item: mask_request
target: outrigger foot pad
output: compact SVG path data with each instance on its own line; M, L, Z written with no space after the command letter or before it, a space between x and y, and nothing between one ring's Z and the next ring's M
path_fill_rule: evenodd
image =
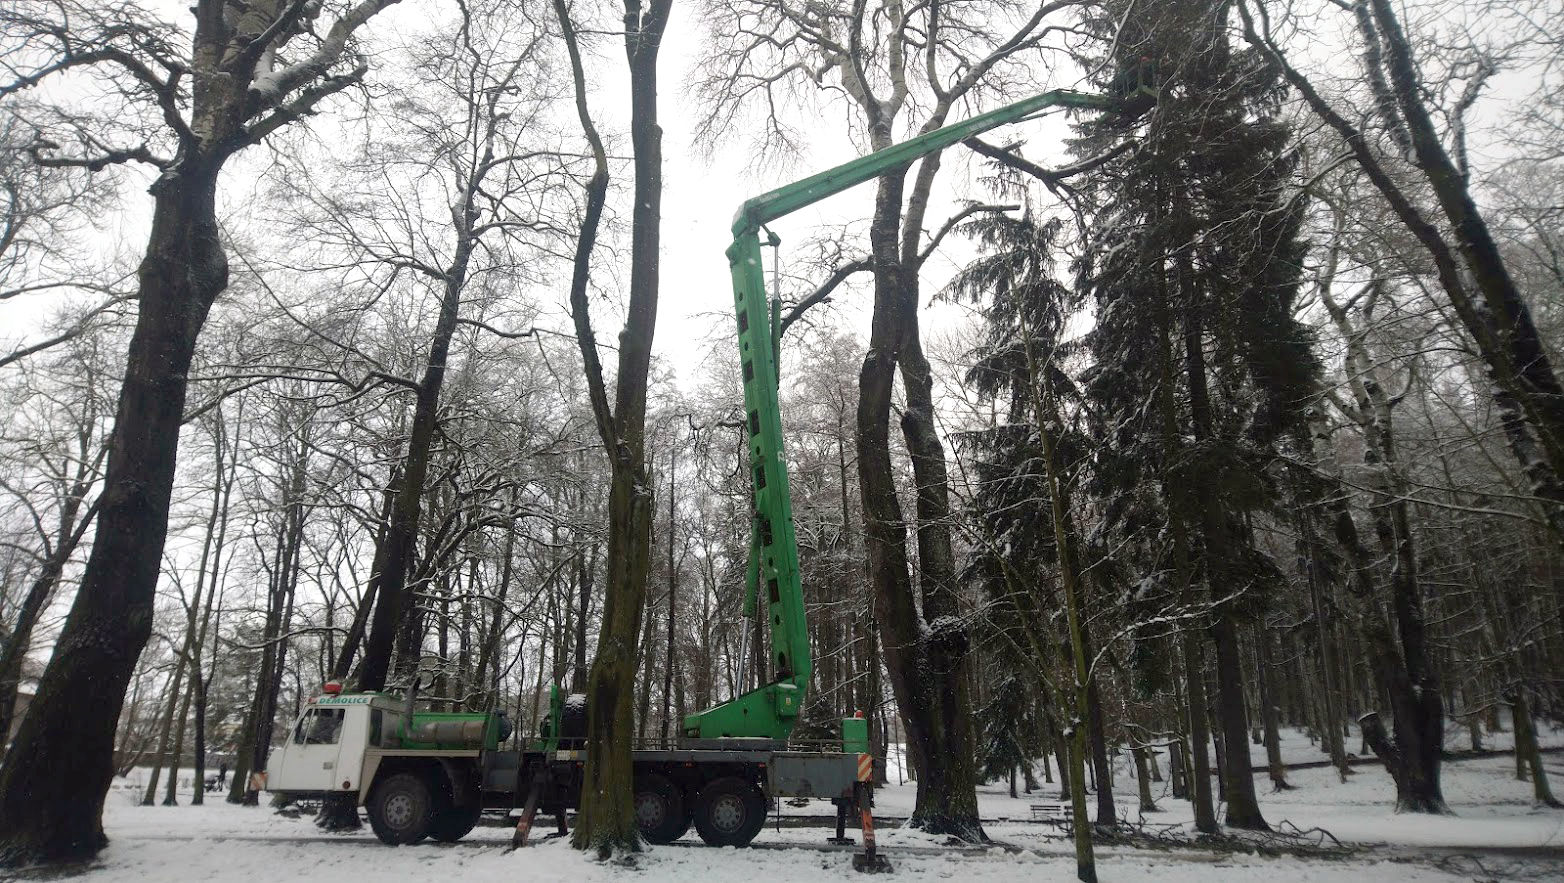
M862 873L892 873L894 869L889 861L882 854L865 852L854 854L852 860L852 866L855 871Z

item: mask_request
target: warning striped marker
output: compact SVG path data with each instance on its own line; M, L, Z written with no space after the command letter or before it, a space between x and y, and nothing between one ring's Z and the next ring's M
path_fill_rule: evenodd
M873 760L872 755L868 754L858 754L858 760L857 781L864 782L868 782L872 780Z

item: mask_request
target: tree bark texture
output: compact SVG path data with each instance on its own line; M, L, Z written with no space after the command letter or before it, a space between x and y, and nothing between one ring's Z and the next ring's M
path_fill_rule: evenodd
M108 459L94 542L77 596L36 695L0 771L0 864L81 859L95 854L107 841L101 826L102 805L113 775L114 733L136 660L151 634L154 595L167 528L178 440L196 337L216 296L227 285L227 262L220 243L215 211L217 164L190 160L179 177L159 180L147 252L138 270L139 314L130 344Z
M907 732L908 750L919 777L912 823L934 833L949 833L967 840L984 840L975 801L976 769L970 734L966 636L956 616L943 449L933 428L928 365L918 340L916 273L900 260L899 235L904 174L891 174L879 179L871 237L875 258L875 304L869 348L861 369L856 442L868 569L890 680ZM890 454L889 417L898 364L908 393L902 428L914 462L923 609L920 613L907 552L907 537Z
M593 208L579 245L570 299L598 428L611 462L606 588L597 651L587 678L588 715L587 748L581 806L572 844L605 859L617 852L639 849L640 839L632 803L631 736L637 653L650 566L653 502L645 463L645 408L660 279L660 210L662 198L662 131L658 122L658 55L672 0L654 0L644 9L638 0L625 0L625 46L631 86L630 123L634 171L629 296L626 319L619 336L619 358L613 409L609 407L585 294L587 263L597 227ZM597 212L608 180L603 148L587 113L583 78L567 11L556 1L556 13L565 29L575 77L578 111L594 153L597 170L588 188Z

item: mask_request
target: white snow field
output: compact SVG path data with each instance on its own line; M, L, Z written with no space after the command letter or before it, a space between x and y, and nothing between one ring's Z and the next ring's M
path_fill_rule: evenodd
M104 820L111 844L81 876L93 882L153 880L232 881L239 883L282 881L548 881L638 883L780 883L857 878L849 866L852 849L820 850L829 831L821 827L770 827L746 850L707 848L691 832L680 844L650 849L633 860L634 868L591 862L559 840L537 841L522 852L507 852L511 829L486 823L458 844L386 848L368 830L340 835L319 832L309 817L289 818L268 809L229 806L217 794L205 807L140 807L140 769L110 792ZM1446 763L1444 790L1455 816L1395 815L1391 780L1379 765L1358 765L1345 785L1329 767L1289 770L1294 790L1273 794L1264 772L1255 777L1265 815L1274 825L1285 820L1302 829L1321 827L1356 849L1345 859L1270 857L1183 847L1167 850L1098 846L1098 875L1103 881L1156 880L1165 883L1241 881L1445 881L1485 879L1564 880L1564 811L1534 808L1530 783L1515 781L1512 755L1495 755ZM1011 849L948 849L940 839L887 824L879 829L879 841L899 880L993 881L997 883L1074 879L1072 843L1056 828L1027 822L1030 803L1055 799L1056 785L1012 800L1004 783L984 786L979 799L987 833ZM1152 784L1163 812L1143 816L1147 824L1189 826L1189 806L1165 793L1165 783ZM913 803L914 785L899 785L894 781L878 794L876 812L885 817L904 816ZM1136 820L1136 789L1128 764L1121 758L1115 773L1120 813ZM1284 756L1292 763L1319 761L1321 754L1298 734L1289 732ZM1545 761L1557 790L1564 793L1564 753L1549 753ZM830 804L818 801L805 808L782 806L786 815L831 814ZM1490 748L1507 748L1507 732L1485 736ZM552 818L540 818L535 835L552 830ZM1450 748L1466 747L1464 737L1452 730ZM1564 743L1564 734L1544 732L1549 745Z

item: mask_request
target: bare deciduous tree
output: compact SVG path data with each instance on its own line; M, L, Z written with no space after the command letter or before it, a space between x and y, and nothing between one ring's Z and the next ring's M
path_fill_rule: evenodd
M194 8L194 31L170 25L130 1L105 6L71 1L11 3L0 15L8 55L18 62L0 94L7 97L69 70L124 78L125 118L149 121L141 133L98 127L59 131L36 141L37 160L44 165L93 168L133 161L150 165L155 173L151 233L138 274L139 321L129 344L93 546L77 599L31 708L0 773L0 863L65 861L93 856L106 844L100 813L112 774L113 728L137 657L150 636L152 603L166 531L180 426L184 417L189 367L209 309L228 282L228 267L216 220L217 189L223 168L234 155L318 108L322 102L363 80L368 62L351 48L355 33L396 0L364 0L348 6L322 31L312 21L324 7L299 0L242 3L231 0L201 0ZM189 49L176 45L188 33Z

